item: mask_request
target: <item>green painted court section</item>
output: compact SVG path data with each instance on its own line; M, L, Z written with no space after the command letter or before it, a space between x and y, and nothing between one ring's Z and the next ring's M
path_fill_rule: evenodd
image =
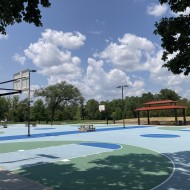
M74 143L78 143L75 141L38 141L36 142L24 142L10 143L6 143L0 144L0 153L6 153L13 152L21 150L30 150L39 148L43 148L53 146L65 145Z
M19 170L15 170L14 172L45 185L51 187L56 190L71 189L84 190L89 190L87 189L95 190L99 189L106 190L122 190L131 189L129 190L138 189L151 189L163 182L173 173L173 163L168 158L163 155L147 149L121 144L122 148L110 152L106 152L99 154L91 155L84 157L74 158L70 160L51 163L47 163L30 167L26 167ZM33 149L41 147L54 146L73 143L77 144L82 142L76 141L42 141L38 142L7 143L0 144L0 153L7 151L16 151L22 149ZM68 152L74 150L68 150Z
M177 127L173 126L168 126L170 127L158 127L158 129L165 130L175 131L179 131L185 129L190 129L190 127L181 127L175 126Z

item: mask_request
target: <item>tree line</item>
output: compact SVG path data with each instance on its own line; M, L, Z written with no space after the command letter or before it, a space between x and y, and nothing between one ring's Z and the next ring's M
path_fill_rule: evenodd
M150 92L144 93L140 96L127 96L123 99L114 99L110 101L98 101L94 99L85 100L78 88L72 85L65 82L62 82L57 84L48 86L48 87L41 89L35 91L34 96L34 100L30 107L30 120L40 123L40 122L45 121L46 123L56 121L79 120L113 120L113 121L122 119L123 112L125 118L136 118L137 116L136 108L143 107L145 102L160 100L172 100L177 101L181 105L187 106L186 115L190 115L190 102L188 99L180 97L176 92L170 89L162 89L158 94L153 94ZM6 120L14 122L24 122L28 121L29 114L29 101L27 98L21 99L17 94L12 96L0 97L0 120ZM165 110L161 111L151 111L151 117L171 116L174 114L169 110ZM99 112L99 105L105 105L105 111ZM146 112L142 112L142 117L146 117Z

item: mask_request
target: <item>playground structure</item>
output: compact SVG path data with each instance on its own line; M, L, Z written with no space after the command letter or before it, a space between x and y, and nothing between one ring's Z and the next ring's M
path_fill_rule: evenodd
M146 111L147 113L147 121L149 126L150 124L150 111L157 110L166 110L171 109L169 110L174 110L175 118L175 125L186 125L186 122L185 109L188 107L184 106L176 105L177 101L169 100L159 100L161 101L157 101L149 102L145 103L145 107L139 108L136 109L138 118L138 125L140 125L140 111ZM177 110L178 110L181 109L183 113L183 122L180 120L179 122L178 119ZM157 122L154 124L164 124L163 122L161 123Z

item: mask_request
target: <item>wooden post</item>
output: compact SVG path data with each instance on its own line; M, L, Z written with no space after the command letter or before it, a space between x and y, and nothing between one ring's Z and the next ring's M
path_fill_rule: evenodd
M178 110L174 109L175 116L175 120L176 126L178 124L177 121L177 111Z
M138 110L137 114L138 120L138 125L140 125L140 114Z
M147 113L148 125L150 125L150 121L149 110L147 110Z
M186 118L185 113L185 109L183 109L183 115L184 125L186 125Z

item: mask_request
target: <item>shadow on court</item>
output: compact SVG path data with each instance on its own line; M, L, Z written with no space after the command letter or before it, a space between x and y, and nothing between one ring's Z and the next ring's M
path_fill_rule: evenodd
M95 190L99 189L104 190L109 190L144 189L148 190L158 185L168 178L168 177L172 172L173 165L167 158L160 155L143 154L135 153L130 154L116 155L112 155L106 156L96 155L96 158L90 156L83 158L72 159L71 161L67 162L63 162L51 163L30 167L25 167L18 171L19 174L28 178L39 182L56 190L76 190L74 189L83 190L89 190L87 189Z
M171 189L176 189L189 190L190 188L189 186L190 182L190 159L189 161L190 155L190 151L181 151L183 152L179 152L171 154L167 154L175 163L175 165L176 169L174 174L170 180L162 186L156 190Z

